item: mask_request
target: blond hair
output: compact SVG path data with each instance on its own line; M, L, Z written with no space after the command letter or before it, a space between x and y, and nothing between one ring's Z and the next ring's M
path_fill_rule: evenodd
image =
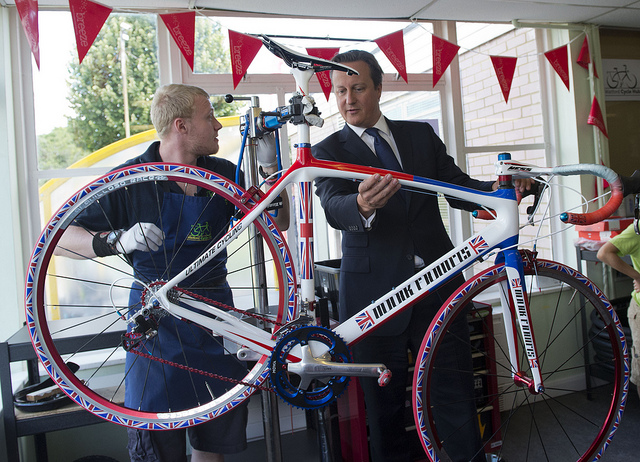
M201 88L195 86L180 84L170 84L158 88L153 98L150 113L151 120L161 140L173 122L177 118L190 118L193 114L196 98L202 95L209 100L209 94Z

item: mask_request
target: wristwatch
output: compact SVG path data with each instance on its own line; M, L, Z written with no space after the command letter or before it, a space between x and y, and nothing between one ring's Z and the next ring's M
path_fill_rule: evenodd
M106 243L113 252L114 254L121 253L116 249L116 245L124 231L121 229L118 230L116 230L109 232L107 236L105 241Z

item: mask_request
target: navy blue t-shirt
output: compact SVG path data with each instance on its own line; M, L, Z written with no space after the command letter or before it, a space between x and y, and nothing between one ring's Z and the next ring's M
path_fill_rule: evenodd
M128 195L121 190L111 194L100 200L100 206L93 205L79 215L74 224L92 231L108 231L120 229L128 229L136 223L143 222L156 223L159 216L159 209L162 205L163 193L167 191L172 193L183 194L182 189L174 182L154 185L151 181L128 187ZM236 165L226 160L212 156L202 156L197 159L197 166L206 169L231 180L235 182ZM141 155L131 159L119 166L115 170L129 166L145 163L163 162L159 152L160 142L155 142ZM228 213L230 218L235 209L229 204ZM243 185L244 177L241 171L239 183ZM199 190L196 195L205 195L207 191Z

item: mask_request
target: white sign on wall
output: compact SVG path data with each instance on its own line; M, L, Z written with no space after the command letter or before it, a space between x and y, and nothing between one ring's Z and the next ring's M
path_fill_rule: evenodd
M605 99L611 101L623 101L640 100L640 60L628 59L603 59L603 76L600 77L604 80Z

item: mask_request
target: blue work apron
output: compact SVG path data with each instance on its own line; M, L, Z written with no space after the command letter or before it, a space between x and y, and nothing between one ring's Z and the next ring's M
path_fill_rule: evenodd
M225 199L218 196L210 197L188 196L164 191L161 218L156 224L165 232L164 247L155 252L145 252L135 251L132 256L135 270L139 279L148 283L160 278L168 280L197 258L220 232L228 228L230 216ZM127 352L126 359L125 404L130 407L152 412L175 411L191 407L210 401L212 393L217 397L235 384L193 373ZM143 351L156 357L181 364L185 364L185 356L189 367L229 377L242 378L246 373L246 367L233 356L224 355L221 336L213 338L210 334L197 326L181 321L172 316L166 316L160 320L157 336L146 341ZM232 293L226 280L226 253L222 253L215 260L182 282L179 286L233 307ZM141 293L139 285L134 284L130 294L129 305L140 307ZM174 247L178 253L167 272L165 260L171 261Z

